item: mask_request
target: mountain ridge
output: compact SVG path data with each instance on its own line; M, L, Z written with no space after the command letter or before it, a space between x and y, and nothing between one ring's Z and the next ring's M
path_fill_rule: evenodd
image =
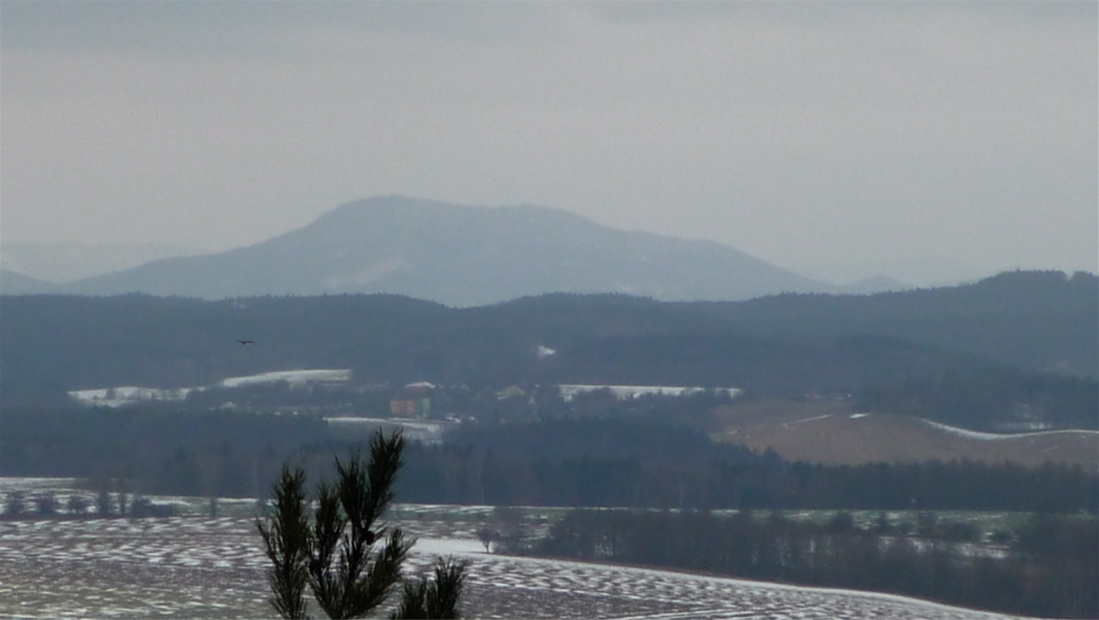
M176 245L157 243L128 243L102 244L75 242L37 243L3 242L0 246L0 268L39 280L54 286L138 266L162 258L196 254L196 249Z
M0 294L20 295L37 294L49 294L61 292L64 286L25 274L16 270L7 268L0 268Z
M252 245L207 255L167 258L126 270L84 279L65 287L65 291L80 294L115 294L132 292L214 298L272 294L310 295L348 293L384 293L404 295L459 306L481 305L550 292L600 293L618 292L667 300L740 300L781 292L824 292L836 289L719 243L612 229L565 210L529 205L482 207L395 196L381 196L345 203L307 225Z

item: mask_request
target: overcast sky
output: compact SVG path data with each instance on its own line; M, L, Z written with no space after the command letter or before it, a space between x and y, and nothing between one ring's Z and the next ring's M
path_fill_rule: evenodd
M566 209L616 227L716 240L787 267L936 258L988 271L1021 267L1099 270L1099 3L1040 2L751 2L546 2L52 2L2 0L0 11L0 239L6 242L170 243L211 250L250 244L305 224L341 203L384 193L485 205L536 204Z

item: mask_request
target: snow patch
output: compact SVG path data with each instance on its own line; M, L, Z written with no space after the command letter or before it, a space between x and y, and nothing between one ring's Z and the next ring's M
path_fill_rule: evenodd
M793 421L786 423L782 426L787 426L820 420L826 419L833 417L829 414L822 415Z
M418 538L414 549L416 553L435 556L452 556L485 555L483 543L473 539L449 538Z
M296 386L312 382L345 382L351 380L351 369L312 369L306 370L277 371L245 376L228 378L220 382L219 386L232 388L240 386L284 381Z
M428 421L403 418L376 418L345 416L324 417L325 422L340 424L361 424L384 425L398 425L405 428L414 429L424 431L438 431L446 427L454 425L443 422Z
M403 418L374 418L360 417L335 416L323 418L332 428L339 429L339 432L363 433L377 428L390 429L400 428L407 439L433 444L439 443L443 440L445 431L454 425L453 423Z
M619 401L651 395L676 397L710 391L712 389L701 387L606 385L561 384L557 387L563 400L570 401L578 395L603 390L609 390ZM719 393L724 393L734 397L742 391L737 388L713 388L712 391Z
M999 440L1060 434L1074 434L1093 435L1099 438L1099 431L1087 430L1062 430L1009 434L1002 434L974 431L952 426L929 420L920 420L932 427L950 434L967 438L981 440Z
M295 387L314 382L348 382L351 378L351 369L304 369L298 370L278 371L228 378L212 386L193 387L174 389L166 389L132 386L124 386L84 390L68 391L69 396L81 403L90 406L117 407L138 402L161 401L183 401L191 391L201 391L216 387L232 388L265 383L286 382Z
M133 386L121 386L117 387L72 391L67 393L73 398L82 403L92 406L118 407L129 403L149 401L177 401L185 399L188 393L192 390L201 388L164 389Z

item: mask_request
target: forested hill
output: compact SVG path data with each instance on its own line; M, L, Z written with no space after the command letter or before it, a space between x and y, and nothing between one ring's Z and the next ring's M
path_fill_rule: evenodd
M478 310L498 316L501 321L524 320L549 332L583 341L594 335L601 337L663 333L719 334L749 338L820 341L855 336L883 336L916 344L971 354L1024 369L1091 378L1099 378L1099 276L1081 271L1070 276L1060 271L1020 271L1003 273L968 285L864 295L792 294L768 296L742 302L658 303L648 299L608 295L548 295L521 299L497 306Z
M569 382L736 386L763 394L850 393L871 406L980 427L1007 409L1043 412L1055 426L1095 427L1099 346L1099 277L1081 273L1068 277L1059 272L1010 272L967 286L864 296L782 295L741 302L669 303L619 295L544 295L491 306L458 309L403 297L380 295L240 298L220 301L128 295L110 297L0 296L0 395L6 404L44 400L68 390L127 385L174 387L203 385L232 376L296 368L351 368L357 381L395 384L417 380L478 386ZM256 341L243 347L237 339Z
M1028 369L1099 378L1099 276L1081 271L1069 276L1059 271L1019 271L1002 273L969 285L866 295L777 295L739 303L696 304L756 335L803 335L833 337L856 333L888 335L927 345L965 351Z

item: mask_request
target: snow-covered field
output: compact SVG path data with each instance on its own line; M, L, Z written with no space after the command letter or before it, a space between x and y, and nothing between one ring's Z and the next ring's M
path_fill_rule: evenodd
M285 382L295 387L317 382L328 383L340 383L349 381L351 377L351 369L303 369L299 370L275 371L246 376L230 377L210 386L168 389L128 386L70 391L69 395L77 401L90 406L100 406L115 407L138 402L157 401L181 401L192 391L201 391L214 387L231 388L268 383Z
M264 578L265 560L251 518L239 514L217 518L190 516L136 520L0 521L0 617L24 618L89 617L118 618L222 618L271 617ZM973 620L1011 617L949 607L896 596L780 585L663 571L574 562L488 555L474 538L475 522L443 519L443 512L462 513L461 507L436 507L440 520L432 520L433 511L399 523L420 539L414 550L412 571L426 570L436 555L452 555L472 561L464 609L469 618L687 618ZM487 506L464 511L487 512Z

